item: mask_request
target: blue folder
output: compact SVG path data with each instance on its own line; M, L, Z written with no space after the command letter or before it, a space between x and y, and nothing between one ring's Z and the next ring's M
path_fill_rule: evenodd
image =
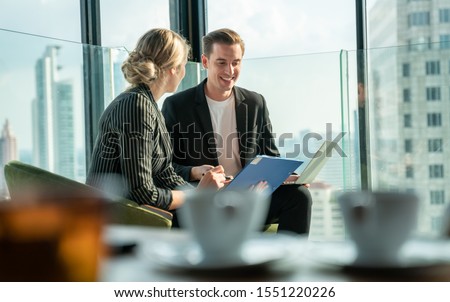
M261 181L267 181L269 192L273 193L304 161L294 159L290 159L260 155L256 157L237 174L234 178L223 190L237 190L248 189L250 186L255 185Z

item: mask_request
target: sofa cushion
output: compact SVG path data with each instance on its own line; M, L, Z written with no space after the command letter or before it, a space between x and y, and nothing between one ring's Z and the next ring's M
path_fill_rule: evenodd
M4 172L7 185L12 199L18 196L24 189L36 187L62 190L66 192L89 193L95 193L105 197L108 201L108 207L109 211L108 220L111 223L151 226L171 228L172 213L147 205L141 206L131 200L121 197L108 194L90 186L34 166L18 161L11 161L5 165Z

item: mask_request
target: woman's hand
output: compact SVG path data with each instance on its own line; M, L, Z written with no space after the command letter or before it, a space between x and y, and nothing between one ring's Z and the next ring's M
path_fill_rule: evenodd
M206 171L203 176L202 176L198 185L198 188L213 188L218 189L222 188L225 184L229 182L226 179L224 171L223 166L219 165L217 166L212 168ZM199 166L202 167L204 166Z
M201 180L202 177L210 170L214 168L214 166L210 165L201 165L203 166L198 166L192 167L190 174L190 181L196 181Z

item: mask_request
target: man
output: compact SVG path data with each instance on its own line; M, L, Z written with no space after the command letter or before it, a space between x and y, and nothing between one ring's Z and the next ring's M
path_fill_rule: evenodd
M166 99L162 109L167 128L171 135L174 146L174 154L173 161L176 172L188 181L198 181L205 172L220 163L224 167L226 175L235 175L257 155L279 156L272 132L272 128L265 99L260 94L235 86L239 76L245 47L244 42L237 33L229 29L220 29L207 34L203 39L202 65L208 72L208 77L197 86L176 94ZM279 223L278 231L291 231L299 234L308 233L310 220L311 198L307 187L298 185L282 185L273 194L266 223Z

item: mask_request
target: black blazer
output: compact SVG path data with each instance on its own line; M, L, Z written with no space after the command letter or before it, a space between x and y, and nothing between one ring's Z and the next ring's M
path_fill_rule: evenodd
M164 102L162 110L166 125L171 137L174 151L173 162L176 172L182 176L185 180L189 180L190 171L192 167L207 164L214 166L218 165L215 140L209 110L204 91L206 80L194 87L168 97ZM243 167L257 155L279 156L273 135L266 102L263 96L257 93L236 86L233 88L236 105L236 118L239 141L241 163Z
M141 84L122 93L108 105L101 117L99 123L99 130L93 152L92 160L88 173L86 183L95 187L104 188L105 184L111 189L122 190L124 196L141 204L148 204L167 210L173 200L171 190L187 185L185 181L175 172L171 164L172 150L171 142L164 123L164 119L150 90L146 85ZM110 187L116 183L117 188Z

